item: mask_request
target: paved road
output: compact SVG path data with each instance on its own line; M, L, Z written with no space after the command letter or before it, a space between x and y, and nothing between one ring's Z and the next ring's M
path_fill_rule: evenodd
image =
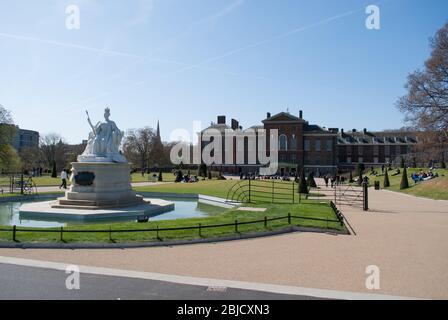
M196 300L230 299L243 300L303 300L316 299L312 297L285 295L227 288L209 288L200 286L184 285L166 282L122 277L117 277L87 274L80 274L80 290L68 290L65 285L68 274L62 271L47 269L6 264L0 264L0 300L29 299L78 299L93 300L97 299L114 300L118 299L125 300L133 299L154 300L168 299L183 300L189 299Z

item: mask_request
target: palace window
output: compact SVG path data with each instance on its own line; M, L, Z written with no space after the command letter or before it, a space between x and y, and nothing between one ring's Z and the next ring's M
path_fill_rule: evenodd
M297 138L295 134L293 134L291 138L290 144L290 148L288 149L293 150L297 150Z
M326 140L326 150L327 152L331 152L333 149L333 141L331 140Z
M316 140L315 143L315 150L316 152L320 152L321 150L321 140Z
M288 144L286 135L284 134L283 134L279 136L279 147L280 151L287 151L288 147L287 144Z
M310 151L310 140L306 139L304 141L304 151Z

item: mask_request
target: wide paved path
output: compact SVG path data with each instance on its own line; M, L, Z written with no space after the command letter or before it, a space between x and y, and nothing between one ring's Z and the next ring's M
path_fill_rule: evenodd
M0 256L8 256L85 265L160 273L165 274L252 282L259 283L382 294L412 297L448 299L448 202L422 199L391 192L370 190L370 213L364 213L356 208L344 207L343 211L356 232L356 236L346 236L327 234L298 233L266 238L223 243L157 248L121 250L44 250L0 249ZM366 289L366 267L376 265L380 270L380 290L374 291Z

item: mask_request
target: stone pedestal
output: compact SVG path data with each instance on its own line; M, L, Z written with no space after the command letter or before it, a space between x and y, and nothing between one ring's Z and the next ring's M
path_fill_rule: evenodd
M52 207L57 208L90 209L94 210L98 209L115 208L144 204L143 198L136 195L132 189L130 177L130 165L127 163L95 162L74 162L72 165L71 186L64 197L59 199Z

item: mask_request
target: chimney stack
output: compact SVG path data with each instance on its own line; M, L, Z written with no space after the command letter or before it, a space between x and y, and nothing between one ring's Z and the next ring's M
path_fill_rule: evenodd
M364 135L367 135L367 130L365 127L363 130Z
M341 132L342 137L344 134L344 129L342 127Z
M218 116L217 119L217 123L220 124L226 124L226 116Z
M303 119L303 112L301 109L299 112L299 118L302 119Z
M239 122L237 120L233 119L231 119L231 126L232 130L237 130L239 127Z
M267 119L271 118L271 114L269 111L267 114Z

